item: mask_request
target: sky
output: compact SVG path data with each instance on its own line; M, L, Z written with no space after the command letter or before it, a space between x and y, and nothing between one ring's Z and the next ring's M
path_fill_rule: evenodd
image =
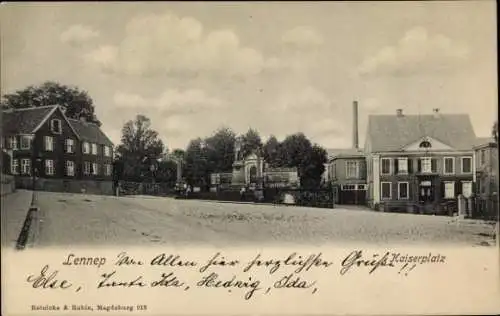
M48 3L4 3L1 7L1 94L52 80L88 91L94 102L103 130L115 144L119 144L123 125L138 114L146 114L168 148L185 148L191 139L209 136L219 127L229 127L239 134L251 128L257 129L264 140L272 134L280 140L291 133L302 132L314 142L326 148L344 148L352 146L352 101L359 101L359 136L361 146L364 142L368 114L394 114L399 107L405 114L427 114L437 107L443 113L469 113L477 136L489 136L493 122L497 117L496 10L494 1L417 2L212 2Z

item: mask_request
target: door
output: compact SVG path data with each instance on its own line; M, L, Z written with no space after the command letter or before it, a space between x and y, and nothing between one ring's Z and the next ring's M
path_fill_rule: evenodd
M419 191L419 201L425 204L429 204L434 202L435 196L435 191L431 181L422 181L420 182Z

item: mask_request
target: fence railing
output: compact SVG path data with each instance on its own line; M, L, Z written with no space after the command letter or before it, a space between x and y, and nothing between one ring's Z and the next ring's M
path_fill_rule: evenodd
M175 189L170 184L164 183L152 183L130 182L120 182L120 195L149 195L160 196L175 195Z
M477 219L492 220L499 220L499 204L498 197L494 196L490 196L484 197L479 196L474 198L474 209L472 212L472 217Z
M216 192L190 192L187 194L182 194L178 196L179 198L196 199L216 200L225 201L236 201L253 202L290 205L315 207L326 208L333 208L334 204L333 192L330 190L293 189L288 188L266 188L260 191L247 190L249 191L241 191L233 189L220 190Z

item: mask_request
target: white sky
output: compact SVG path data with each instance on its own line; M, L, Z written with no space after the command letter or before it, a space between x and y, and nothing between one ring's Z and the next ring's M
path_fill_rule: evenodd
M456 2L372 2L214 3L77 3L3 4L1 11L2 57L1 78L2 94L50 79L77 86L88 91L95 102L97 114L103 123L103 129L117 145L122 125L139 113L147 115L169 148L185 148L189 139L208 135L222 124L243 133L250 127L258 129L264 139L272 133L279 138L299 131L326 148L350 147L352 128L352 100L358 100L360 105L360 145L364 142L367 116L372 113L394 113L397 107L408 113L430 113L434 107L444 112L470 113L477 136L488 136L497 114L496 38L495 1Z

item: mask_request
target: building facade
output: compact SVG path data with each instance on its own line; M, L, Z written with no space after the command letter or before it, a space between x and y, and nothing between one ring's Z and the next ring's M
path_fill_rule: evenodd
M397 209L416 210L431 213L439 212L447 201L456 201L457 196L461 194L466 197L473 196L476 173L476 161L473 147L476 138L468 115L454 114L440 114L437 108L432 115L404 115L400 109L395 115L373 115L369 117L365 149L367 164L368 204L372 207L387 210Z
M343 149L335 150L329 149L328 178L332 184L335 195L335 204L357 204L362 205L366 204L367 191L366 172L366 160L364 154L361 150L353 149Z
M8 160L3 162L3 172L14 175L16 179L16 186L23 188L33 188L33 179L37 177L36 186L40 190L112 194L112 176L113 144L97 125L89 122L69 119L65 116L63 108L57 105L33 108L17 109L3 111L1 150L7 154Z
M487 137L489 138L478 138L476 145L474 148L476 160L476 188L475 192L476 198L476 208L479 215L491 218L498 218L498 192L499 188L498 173L498 145L493 138Z
M354 101L352 105L352 124L353 128L352 133L352 148L336 149L327 149L328 157L327 174L326 178L332 185L334 192L334 202L337 204L355 204L362 205L366 204L367 193L366 170L366 159L363 149L359 149L358 124L358 102Z

